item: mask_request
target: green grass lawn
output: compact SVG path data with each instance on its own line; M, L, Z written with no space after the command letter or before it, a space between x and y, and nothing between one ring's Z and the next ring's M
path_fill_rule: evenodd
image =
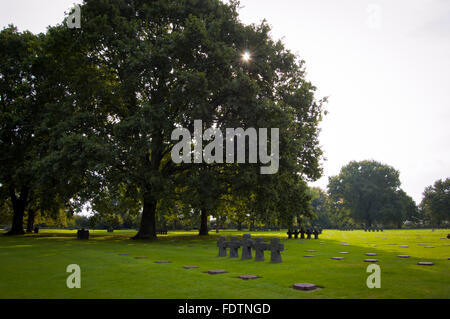
M90 241L76 240L76 231L42 230L39 234L14 237L0 236L0 298L197 298L267 298L271 299L304 298L450 298L450 240L445 238L449 230L386 230L382 232L346 231L325 230L318 240L287 240L284 232L252 232L252 237L265 237L267 242L273 236L281 237L286 249L282 254L283 262L278 264L270 264L270 253L266 251L266 262L217 257L216 241L219 235L241 235L246 232L226 231L201 238L194 232L170 232L155 242L129 240L136 231L117 231L110 233L100 230L91 231ZM367 258L376 258L381 268L381 288L368 289L366 285L368 263L363 260ZM66 287L67 272L66 267L70 264L78 264L81 268L81 289L70 289ZM293 283L313 283L323 288L310 292L299 291L291 288ZM260 279L244 281L235 277L245 274L259 275ZM213 269L225 269L227 274L210 275L204 272ZM419 261L433 261L435 266L418 266ZM156 264L155 260L171 260L169 264ZM190 265L200 266L198 269L183 269ZM400 254L411 255L407 259L396 257ZM367 257L364 253L376 253L377 257ZM336 256L342 256L345 260L331 260ZM305 254L314 254L313 258L304 258ZM136 256L147 256L147 259L135 259ZM345 251L350 254L341 255Z

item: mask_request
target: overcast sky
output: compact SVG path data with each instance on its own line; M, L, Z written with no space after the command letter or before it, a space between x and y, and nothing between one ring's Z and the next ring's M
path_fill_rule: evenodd
M422 197L423 189L438 179L450 177L450 0L381 0L377 1L353 0L241 0L240 18L244 23L258 23L265 18L272 27L272 34L275 39L283 39L286 47L306 61L307 78L318 88L318 97L329 96L329 103L325 106L329 113L321 124L322 129L320 140L327 159L324 163L324 177L314 184L326 189L328 177L339 173L341 167L352 160L373 159L390 165L399 170L403 189L419 203ZM60 23L73 4L82 1L66 0L16 0L0 2L0 24L3 28L12 22L22 31L44 32L47 26Z

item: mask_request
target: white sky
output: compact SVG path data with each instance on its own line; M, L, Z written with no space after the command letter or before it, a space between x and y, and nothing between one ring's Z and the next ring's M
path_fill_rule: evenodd
M327 159L324 163L324 177L313 185L325 188L329 176L338 174L342 166L353 160L373 159L391 165L399 170L403 189L419 203L424 189L438 179L450 177L450 63L450 1L444 0L272 0L241 0L240 18L244 23L259 23L264 17L272 27L272 34L275 39L283 39L286 47L306 61L307 78L318 88L318 97L329 96L329 102L326 106L329 113L321 124L322 130L320 140ZM4 27L13 22L19 29L43 33L48 25L54 25L62 21L64 14L78 0L1 0L0 5L0 26Z

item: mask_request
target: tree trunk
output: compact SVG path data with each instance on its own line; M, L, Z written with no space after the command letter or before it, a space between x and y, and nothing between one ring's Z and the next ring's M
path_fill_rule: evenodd
M208 235L208 217L207 210L203 209L201 211L201 221L200 225L199 234L201 236Z
M10 194L13 206L13 220L11 230L4 235L22 235L25 233L23 227L23 221L25 209L27 205L28 189L23 187L20 194L19 199L16 195L14 189L10 189Z
M237 230L240 231L242 230L242 223L243 222L239 221L237 226Z
M157 239L156 232L156 200L152 198L144 198L144 202L142 214L140 227L138 233L132 239L146 239L155 240Z
M155 240L157 239L156 230L156 214L157 198L155 198L152 187L155 186L151 184L143 189L144 201L142 214L140 227L138 233L132 239L140 239ZM162 158L163 140L161 131L155 131L152 135L151 149L152 151L150 157L148 152L142 157L143 165L156 174L159 172L159 168ZM131 98L132 103L136 103L135 96L133 91Z
M28 233L32 233L33 231L36 212L34 209L28 209L27 227L26 232Z

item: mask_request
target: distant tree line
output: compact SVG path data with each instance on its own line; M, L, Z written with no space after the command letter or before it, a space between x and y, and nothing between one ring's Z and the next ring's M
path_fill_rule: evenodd
M450 179L436 181L434 186L428 186L423 193L423 199L419 205L400 188L399 172L392 167L375 161L352 161L341 169L340 174L329 178L327 191L317 188L311 188L313 198L311 204L317 223L326 228L361 228L379 226L387 228L418 227L450 227Z

